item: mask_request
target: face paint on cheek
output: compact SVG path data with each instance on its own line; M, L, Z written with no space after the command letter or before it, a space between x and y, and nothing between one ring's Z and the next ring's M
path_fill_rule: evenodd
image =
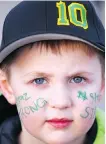
M95 118L96 108L86 107L85 110L86 111L82 114L80 114L81 117L85 119L87 118L92 119L94 119Z
M96 101L100 100L100 96L102 95L95 93L90 93L90 97L91 97L93 101L98 102Z
M27 93L24 93L24 97L22 96L17 97L16 101L17 107L18 112L21 119L23 118L27 118L27 116L34 113L34 112L39 110L39 108L43 108L47 103L47 101L42 98L37 99L36 101L33 101L32 105L25 106L23 105L22 107L21 102L22 101L28 101L30 97L27 96Z
M24 111L26 115L29 115L30 114L30 110L29 107L24 107Z
M30 110L29 107L23 107L21 106L21 102L28 101L31 97L28 96L27 93L24 93L24 94L17 97L16 99L16 103L18 112L21 119L24 118L28 117L26 116L30 114Z
M94 119L96 114L96 108L92 108L92 113L91 118Z
M21 108L21 105L17 105L17 109L20 117L23 118L27 118L27 116L35 112L36 111L38 111L38 109L37 105L33 102L34 105L28 106L22 106Z
M35 113L33 112L38 111L38 107L34 101L34 105L33 106L29 106L29 107L31 111L31 112Z
M88 99L86 93L87 92L78 91L78 97L77 95L78 98L83 100L84 101Z
M21 101L26 101L30 99L31 97L28 96L27 93L25 93L22 95L17 97L16 100L17 105L19 105Z
M24 118L28 118L26 117L32 113L32 111L31 106L26 106L28 107L24 107L20 108L22 107L18 108L18 112L21 119ZM34 108L34 110L35 110L35 109Z
M24 109L22 108L21 107L18 111L20 118L20 119L25 118L26 118L26 116L24 112Z
M37 99L37 104L39 108L43 108L47 103L47 101L42 98L38 98L40 99Z
M86 91L78 91L78 96L77 94L78 99L82 99L84 101L89 99L90 97L93 101L94 102L98 102L96 101L100 100L100 96L102 95L95 93L89 93L91 94L87 95Z

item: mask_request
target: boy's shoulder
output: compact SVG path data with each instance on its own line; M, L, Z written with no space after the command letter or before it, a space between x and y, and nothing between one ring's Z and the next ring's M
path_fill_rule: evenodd
M20 120L18 115L14 116L13 116L5 120L0 126L0 144L18 144L18 137L21 131L21 125Z
M97 129L97 133L96 138L94 144L104 144L105 142L105 115L104 111L99 108L97 108L96 113Z

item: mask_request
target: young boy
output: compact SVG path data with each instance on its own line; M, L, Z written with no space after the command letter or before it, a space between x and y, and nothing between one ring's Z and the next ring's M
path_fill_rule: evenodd
M104 39L104 29L92 5L89 1L64 1L66 2L58 1L26 1L22 2L9 12L5 20L3 30L3 36L0 51L0 85L4 98L2 95L0 102L1 107L0 114L0 144L104 144L104 114L97 106L104 94Z

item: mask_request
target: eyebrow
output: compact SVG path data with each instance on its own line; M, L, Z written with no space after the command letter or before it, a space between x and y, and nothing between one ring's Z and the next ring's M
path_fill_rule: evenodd
M46 77L50 78L55 76L51 73L40 72L32 71L34 72L30 72L22 76L22 77L26 77L26 76L30 75L38 77ZM67 76L67 78L72 76L79 75L86 75L84 74L89 75L93 75L95 74L91 72L81 71L76 72L78 71L71 73L67 74L66 78Z
M77 72L78 71L74 72L68 75L67 77L70 77L71 75L75 76L76 75L94 75L94 73L85 71L79 71Z
M28 73L24 75L23 76L23 77L26 76L30 75L40 77L53 77L53 74L51 74L43 72L34 72L36 71Z

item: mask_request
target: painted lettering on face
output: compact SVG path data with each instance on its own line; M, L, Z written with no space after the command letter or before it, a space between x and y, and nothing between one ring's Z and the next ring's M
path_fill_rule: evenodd
M82 101L88 100L88 97L90 97L95 103L98 99L99 101L100 95L96 93L90 93L88 96L87 94L84 90L84 92L80 91L78 91L78 95L77 96L78 98L84 100Z
M88 99L86 93L87 92L78 91L78 96L77 97L83 100L83 101Z
M29 107L31 111L31 112L35 113L33 112L38 111L38 107L34 102L34 106L29 106Z
M24 95L19 96L16 98L17 104L20 104L21 101L26 101L30 99L31 97L28 96L27 93L22 94Z
M21 118L26 118L28 115L33 113L39 110L39 109L44 107L47 103L47 101L42 98L40 98L35 101L33 101L33 105L28 106L24 107L22 107L19 105L17 105L18 111Z
M42 98L38 98L40 99L37 99L37 104L39 108L40 108L44 107L47 103L47 101Z
M90 93L90 97L96 102L98 100L99 100L100 95L95 93Z
M26 116L24 112L23 108L19 108L21 109L18 109L18 111L20 118L26 118Z
M96 112L96 108L86 107L85 110L86 111L82 114L80 114L81 117L85 119L87 118L92 119L96 118L95 117Z

